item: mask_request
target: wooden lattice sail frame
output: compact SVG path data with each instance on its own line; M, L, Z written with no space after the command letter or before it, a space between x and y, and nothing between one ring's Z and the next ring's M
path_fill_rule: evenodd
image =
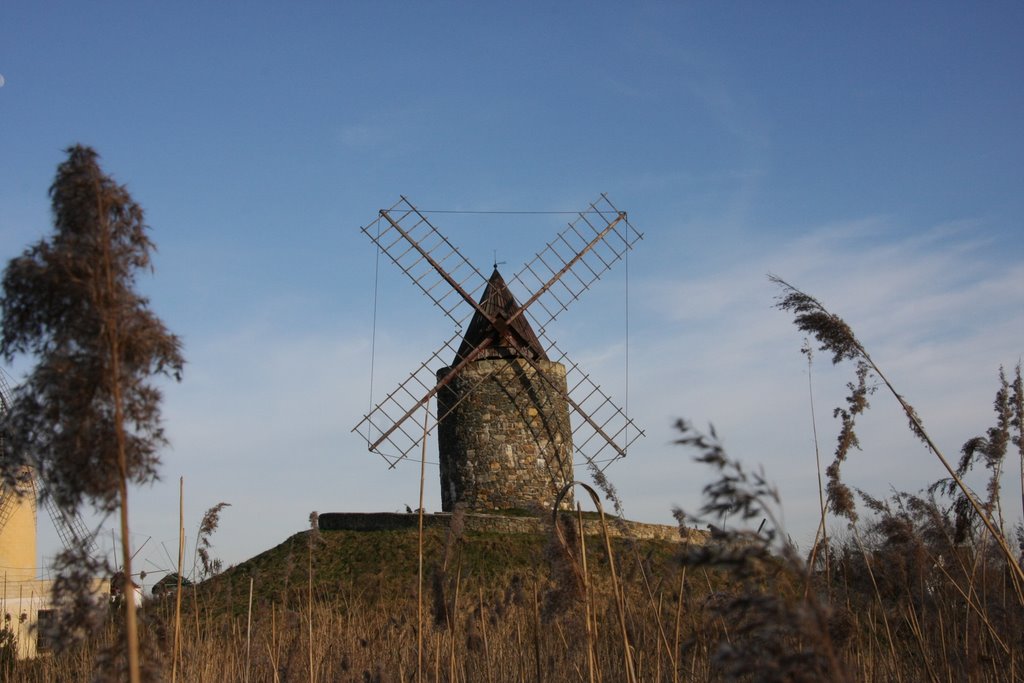
M606 465L625 456L630 445L645 433L548 335L548 326L644 237L629 222L627 217L604 194L582 211L508 282L510 288L528 293L511 313L496 317L492 308L477 302L489 280L404 196L390 208L380 210L378 218L361 230L454 324L456 332L352 428L365 439L369 450L382 456L392 467L415 452L424 437L423 428L410 418L470 363L498 344L522 348L539 343L550 360L566 367L566 400L572 411L572 439L576 453L587 463ZM498 334L484 335L472 349L465 348L463 330L472 316L485 319ZM453 357L457 360L450 372L438 381L436 368L448 365ZM522 329L534 330L537 339L523 339ZM520 356L538 369L530 353ZM520 316L528 321L527 325L516 324Z

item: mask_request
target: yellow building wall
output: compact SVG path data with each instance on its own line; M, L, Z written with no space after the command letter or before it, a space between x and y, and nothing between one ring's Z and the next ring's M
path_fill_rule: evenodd
M36 536L37 523L36 502L33 486L25 486L24 495L19 498L14 497L3 505L13 505L14 507L0 532L0 578L5 578L9 582L31 581L36 578L37 545ZM10 494L5 491L5 498Z
M50 593L52 589L52 581L32 580L32 581L6 582L2 606L4 626L14 634L17 642L17 659L34 658L38 653L39 634L36 630L40 610L50 609Z
M6 505L14 506L7 510L0 509L0 514L7 520L0 531L0 627L10 630L17 638L17 655L19 659L31 658L39 654L38 648L45 634L41 634L38 627L40 610L51 610L51 596L53 581L37 579L37 512L34 486L27 485L21 498L11 497L8 502L0 503L0 508ZM96 600L102 602L109 601L109 580L93 579L91 589Z
M51 595L54 581L50 580L35 580L16 582L7 582L0 590L0 612L2 612L3 626L11 631L17 639L17 659L26 659L35 657L47 651L40 646L48 637L52 639L50 634L41 633L39 627L39 611L52 610ZM96 579L91 582L90 590L97 603L105 603L109 601L110 588L109 581Z

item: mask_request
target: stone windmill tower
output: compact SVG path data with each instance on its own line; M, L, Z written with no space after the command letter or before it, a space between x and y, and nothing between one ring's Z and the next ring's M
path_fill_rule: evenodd
M445 416L438 424L442 510L451 511L457 503L464 503L471 509L507 509L539 506L550 508L560 489L573 480L573 452L565 365L550 360L524 315L514 319L508 327L511 334L504 336L478 310L473 316L452 365L438 370L437 381L446 383L437 396L438 414ZM496 267L480 298L479 307L498 321L507 321L519 306ZM456 366L487 339L488 347L448 382L444 382ZM572 498L563 499L568 506Z
M391 467L412 454L427 435L410 418L436 396L442 506L447 512L460 502L477 511L540 507L550 508L561 489L575 479L573 468L578 455L586 465L602 469L626 454L627 447L644 432L546 335L547 326L643 237L604 194L577 217L507 283L497 269L486 279L423 214L404 197L362 230L456 326L456 332L354 428ZM523 294L520 305L512 290Z

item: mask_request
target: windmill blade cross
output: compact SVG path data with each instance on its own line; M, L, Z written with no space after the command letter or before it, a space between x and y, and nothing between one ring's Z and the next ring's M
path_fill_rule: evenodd
M584 256L594 248L619 222L625 218L625 214L621 213L589 242L582 250L569 260L522 305L509 319L509 322L520 315L532 304L551 289L558 282L579 262L583 260Z
M389 209L381 210L377 221L361 230L460 328L469 315L456 312L466 310L480 314L498 334L498 339L488 336L464 355L456 355L456 365L439 381L429 365L436 361L447 366L440 353L451 349L458 332L362 419L354 429L367 440L368 449L382 455L392 468L420 443L423 437L418 429L411 433L401 426L467 366L497 341L508 341L510 346L524 348L530 346L513 324L534 303L544 309L543 317L527 316L540 323L539 335L543 336L547 326L643 237L629 223L627 217L603 195L583 211L512 279L532 295L505 317L492 315L475 297L486 281L481 274L404 196ZM567 395L567 401L590 432L576 448L590 461L610 446L616 459L625 455L628 445L644 433L570 360L568 366L577 378L571 386L584 388L587 396L580 402ZM584 404L594 396L599 397L597 411L611 406L612 416L598 421ZM384 442L396 448L397 454L389 456L380 450ZM587 456L588 444L596 438L598 445L595 453ZM377 427L381 418L391 424L385 430ZM615 439L624 434L627 442L621 446ZM463 268L468 273L460 279L454 274ZM539 369L535 360L527 358L535 371ZM449 287L440 294L436 290L445 283ZM560 361L569 359L559 349ZM394 420L392 413L402 413ZM445 269L448 262L455 268ZM381 230L381 219L387 227Z
M5 528L13 513L16 507L17 493L5 485L0 485L0 533Z
M582 212L515 275L511 280L523 290L535 292L522 307L539 306L544 312L544 316L532 315L538 335L544 335L545 328L596 282L643 237L628 221L627 214L613 205L603 193L599 200L589 205L590 212Z
M409 277L418 288L457 325L461 326L475 306L475 298L486 284L486 279L436 227L403 196L392 208L380 210L378 219L362 229L363 233ZM371 229L376 225L379 229L381 219L387 227L378 232ZM451 288L438 292L438 288L446 284ZM468 309L461 304L469 302Z
M447 342L425 362L384 400L354 428L353 431L364 430L369 445L367 449L376 452L382 443L390 440L395 431L401 431L410 443L407 447L392 441L392 444L399 447L400 455L393 460L385 456L391 468L400 460L405 458L410 450L420 442L423 436L415 437L402 430L402 424L444 387L455 378L461 369L481 355L491 344L490 339L478 346L457 365L448 376L438 381L428 366L432 359L440 359L440 353L446 349L456 350L450 343L462 335L458 333ZM418 384L427 391L396 420L371 443L370 430L375 426L373 416L378 413L388 416L384 407L391 401L401 410L401 404L394 397L404 392L415 398L407 387L413 383ZM428 385L418 377L425 370L429 371L431 376L435 381Z
M591 427L596 435L601 437L607 445L614 449L616 458L621 457L625 457L626 453L625 449L617 444L618 443L604 431L603 426L597 423L572 397L572 392L568 391L565 396L566 400L581 419ZM534 360L526 358L527 362L533 367L539 377L551 386L555 386ZM594 390L599 390L598 386L594 385ZM594 458L588 457L588 461ZM580 445L585 447L586 443ZM588 398L592 395L593 394L588 394Z
M633 443L646 434L587 373L549 338L543 334L542 341L547 346L552 361L560 363L566 368L567 397L573 410L581 421L573 430L574 447L589 462L594 462L610 448L614 452L612 460L624 457Z
M525 304L513 315L506 320L501 320L493 316L444 269L442 263L434 259L430 252L408 234L390 215L388 211L382 210L381 215L402 238L412 245L411 249L420 255L420 259L427 262L437 273L441 281L445 282L476 312L484 316L487 321L504 336L511 340L517 336L515 329L508 325L520 315L529 303ZM448 256L456 255L461 257L460 253L452 246ZM423 289L430 297L433 287ZM414 278L415 283L420 284L422 278ZM420 402L429 400L429 395ZM446 238L443 243L450 245ZM436 228L431 226L432 230L437 233ZM479 276L479 272L474 268L474 272ZM519 339L520 344L526 340Z
M41 498L57 534L65 549L81 548L85 550L87 554L92 554L96 551L95 535L89 532L82 518L76 513L68 513L58 507L50 496L44 494ZM35 480L32 484L35 488Z

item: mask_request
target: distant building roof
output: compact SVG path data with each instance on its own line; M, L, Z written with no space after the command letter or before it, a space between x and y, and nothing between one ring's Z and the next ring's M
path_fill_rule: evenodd
M475 311L457 353L453 365L458 363L487 338L492 338L492 345L481 354L477 359L517 357L527 357L537 360L549 360L546 353L524 314L520 314L507 326L511 335L504 336L480 311ZM479 302L480 308L493 318L503 323L509 319L520 307L496 267L489 279Z

